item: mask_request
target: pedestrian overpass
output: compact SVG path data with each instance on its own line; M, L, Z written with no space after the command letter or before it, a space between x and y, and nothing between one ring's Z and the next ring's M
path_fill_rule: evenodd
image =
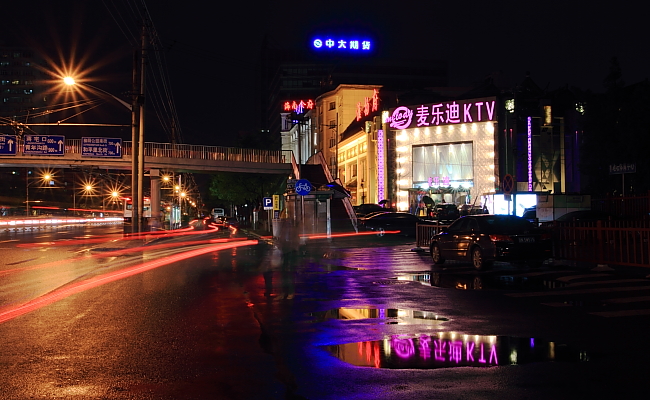
M293 152L284 150L266 150L229 147L182 144L158 143L146 142L144 146L144 170L149 171L163 171L189 173L233 172L272 174L291 174L298 171ZM94 157L82 156L82 146L81 139L66 139L63 155L23 155L23 142L20 142L15 155L0 155L0 167L37 167L60 168L75 168L92 167L101 169L132 170L132 142L123 142L121 149L121 157Z

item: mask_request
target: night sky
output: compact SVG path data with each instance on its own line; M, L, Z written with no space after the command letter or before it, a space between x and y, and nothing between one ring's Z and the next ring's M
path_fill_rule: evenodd
M568 84L597 92L603 90L602 81L608 72L611 57L618 58L626 85L649 78L650 48L647 29L647 6L631 5L639 2L619 1L604 7L593 2L549 0L542 2L501 1L495 2L470 0L459 2L401 0L397 2L342 1L312 2L267 2L260 8L249 2L213 2L157 0L146 3L162 45L158 55L165 60L184 141L193 144L230 145L239 131L251 131L258 128L258 65L261 44L265 34L272 46L309 51L312 35L355 31L375 40L377 57L440 59L449 61L450 86L470 86L493 74L501 84L513 85L522 81L527 71L541 88L554 89ZM37 0L22 2L4 2L0 41L5 45L29 45L45 52L51 64L82 64L88 82L118 96L129 91L131 84L132 45L125 34L125 26L136 32L134 10L141 9L141 1L109 0L64 0L56 1ZM154 123L146 141L163 141ZM120 111L109 108L102 117L115 118Z

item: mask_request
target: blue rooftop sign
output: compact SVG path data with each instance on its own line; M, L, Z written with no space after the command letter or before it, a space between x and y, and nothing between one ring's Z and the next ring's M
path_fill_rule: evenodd
M312 42L312 47L317 50L331 50L341 52L346 52L350 53L357 52L370 52L374 44L369 40L356 38L352 38L331 36L326 37L317 37Z

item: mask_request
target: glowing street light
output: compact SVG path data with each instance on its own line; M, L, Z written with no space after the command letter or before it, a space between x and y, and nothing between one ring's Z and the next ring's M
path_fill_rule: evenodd
M137 77L134 64L133 84L134 88L133 100L133 104L128 103L108 92L88 84L78 84L72 76L67 76L63 77L63 83L69 86L85 87L108 96L117 101L124 106L131 112L132 122L132 139L131 143L132 147L131 155L132 159L132 173L131 196L133 200L132 221L132 228L133 232L140 232L141 228L141 219L144 208L144 195L143 191L144 169L144 102L143 102L145 90L144 82L145 80L145 70L144 66L145 46L146 42L143 35L142 48L142 62L140 74L139 91L137 95Z
M32 171L27 170L26 177L26 216L29 216L30 212L29 207L29 187L35 182L40 182L41 184L45 183L49 183L52 179L53 177L51 173L47 172L43 173L38 181L34 181L30 182L29 179L31 172Z

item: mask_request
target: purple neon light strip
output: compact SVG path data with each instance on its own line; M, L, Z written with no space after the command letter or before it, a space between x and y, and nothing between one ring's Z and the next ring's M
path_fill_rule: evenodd
M528 191L531 192L533 191L533 179L532 156L532 117L529 116L527 119L527 148L528 170Z
M377 162L378 172L377 179L378 201L383 200L385 195L385 188L384 184L385 180L385 169L384 146L384 129L379 129L377 133Z

